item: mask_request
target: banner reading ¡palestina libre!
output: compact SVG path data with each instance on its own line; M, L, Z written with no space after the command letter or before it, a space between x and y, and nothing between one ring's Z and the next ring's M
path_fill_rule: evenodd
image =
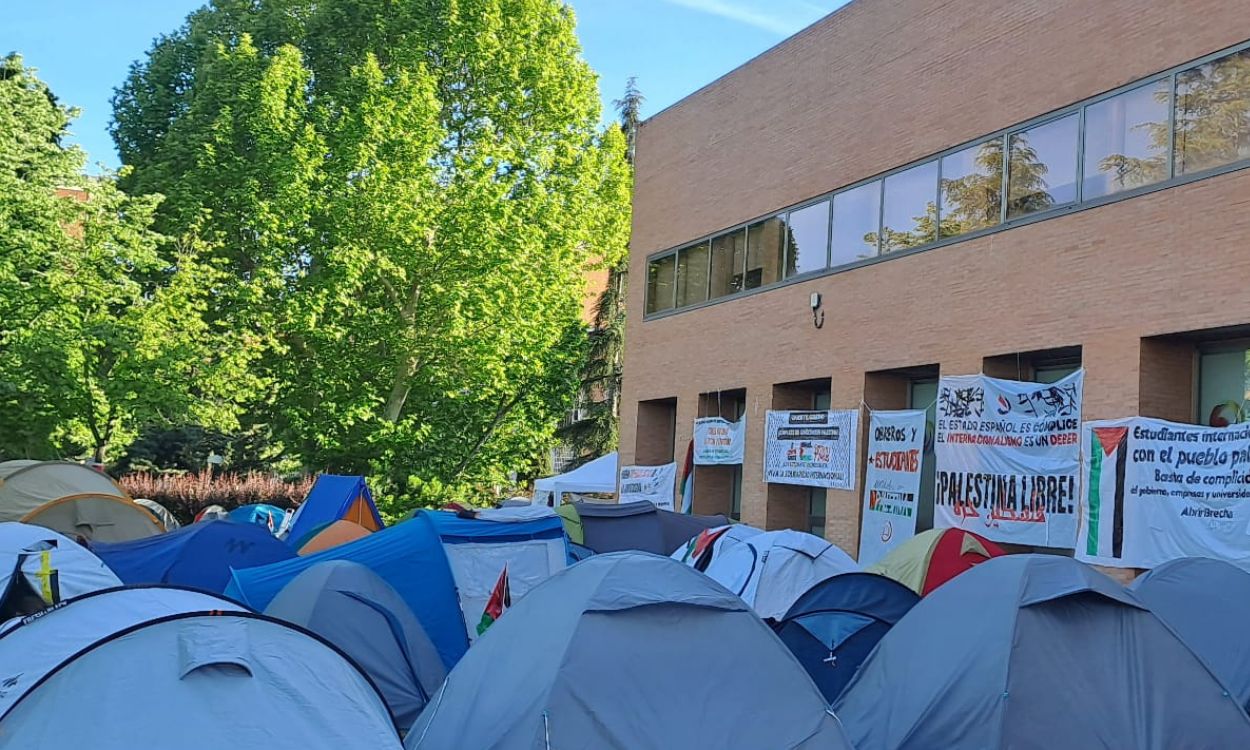
M743 463L744 448L745 417L738 421L734 422L718 417L695 419L693 434L693 464L698 465L734 465Z
M934 511L934 526L965 528L995 541L1052 547L1073 547L1076 538L1083 369L1051 384L1003 380L980 375L941 377L939 384L935 446L936 472Z
M1250 425L1242 424L1219 428L1176 423L1155 419L1137 417L1086 422L1082 431L1083 474L1082 519L1075 552L1078 560L1114 567L1151 568L1175 558L1190 556L1215 557L1250 570Z
M861 533L858 562L862 567L874 564L900 544L914 536L918 495L920 491L926 420L925 410L904 410L900 411L873 411L870 415Z
M618 502L623 503L645 500L659 508L672 511L674 507L674 492L676 473L676 462L654 466L624 466L620 468Z
M855 472L857 459L859 410L773 411L766 412L764 470L764 482L852 490L855 486Z

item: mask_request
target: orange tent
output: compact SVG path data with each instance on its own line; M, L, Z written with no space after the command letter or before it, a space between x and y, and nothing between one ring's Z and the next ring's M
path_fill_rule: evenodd
M347 520L337 520L322 527L307 538L298 549L298 555L308 555L347 543L363 537L373 532L358 523Z

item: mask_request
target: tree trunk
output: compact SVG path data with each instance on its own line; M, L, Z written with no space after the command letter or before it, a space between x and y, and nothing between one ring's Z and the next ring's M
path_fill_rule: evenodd
M398 422L411 388L411 379L417 369L417 356L410 352L405 354L396 367L392 380L392 385L383 412L383 419L392 423ZM401 320L411 329L415 323L415 317L421 294L420 284L414 284L400 313Z

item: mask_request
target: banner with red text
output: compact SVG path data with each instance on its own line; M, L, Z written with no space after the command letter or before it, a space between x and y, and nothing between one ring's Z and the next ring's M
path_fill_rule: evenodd
M914 535L918 498L920 490L926 419L925 410L904 410L900 411L874 411L870 413L863 508L858 562L862 566L873 565L893 549Z
M618 502L622 504L642 500L647 501L664 510L674 510L674 498L676 474L676 462L655 466L621 466L619 472L619 483Z
M1003 380L980 375L941 377L937 403L934 526L963 528L999 542L1065 548L1074 547L1077 529L1078 479L1080 468L1080 424L1084 370L1080 370L1052 384Z
M695 419L693 432L694 446L693 464L698 465L734 465L743 463L745 424L745 417L735 423L717 416Z

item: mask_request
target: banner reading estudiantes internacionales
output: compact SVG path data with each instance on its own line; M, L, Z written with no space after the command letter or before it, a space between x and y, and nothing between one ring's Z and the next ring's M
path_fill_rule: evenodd
M1080 426L1084 370L1051 384L1004 380L977 375L940 378L937 407L936 446L935 526L964 528L1000 542L1070 548L1075 542L1077 522Z
M1082 521L1075 554L1079 560L1108 566L1150 568L1179 557L1196 556L1220 558L1250 570L1250 425L1242 424L1224 428L1179 424L1155 419L1135 418L1086 422L1082 431L1084 491L1082 501Z

